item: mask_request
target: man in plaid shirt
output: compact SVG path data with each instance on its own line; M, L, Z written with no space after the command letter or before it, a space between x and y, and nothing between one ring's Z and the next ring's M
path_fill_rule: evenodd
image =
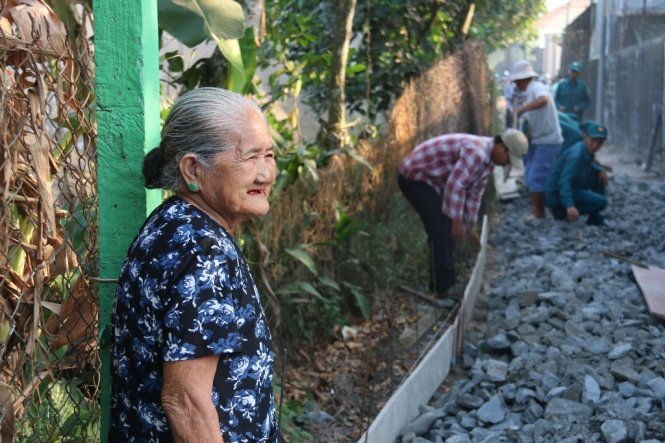
M455 284L456 278L452 254L454 242L462 239L467 235L477 241L475 229L480 202L489 177L495 165L522 167L522 158L527 151L528 143L524 133L514 129L508 129L502 134L493 138L460 133L442 135L421 143L407 156L402 161L399 167L398 184L403 194L419 214L425 226L430 246L430 270L431 276L430 289L442 296Z

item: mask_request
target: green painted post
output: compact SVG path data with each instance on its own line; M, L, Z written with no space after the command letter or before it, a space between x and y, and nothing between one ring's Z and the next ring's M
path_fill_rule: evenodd
M115 283L129 244L150 211L160 202L160 191L148 191L144 188L141 167L145 152L159 144L160 114L158 41L157 0L95 0L93 4L95 21L95 53L98 138L98 182L99 274L100 278L99 291L100 314L99 318L101 370L101 442L108 442L108 428L110 413L110 383L108 334Z

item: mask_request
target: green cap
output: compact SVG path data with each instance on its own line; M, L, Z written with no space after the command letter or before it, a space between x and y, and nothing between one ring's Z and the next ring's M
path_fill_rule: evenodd
M600 138L607 139L607 128L598 124L594 122L587 122L585 125L585 129L586 135L592 138Z
M582 66L579 62L575 61L571 63L568 65L569 70L577 72L581 72L582 68Z

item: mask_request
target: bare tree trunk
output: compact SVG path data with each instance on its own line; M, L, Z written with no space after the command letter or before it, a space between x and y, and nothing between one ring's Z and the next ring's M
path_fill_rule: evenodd
M345 72L348 59L349 46L352 34L352 25L356 7L356 0L331 0L336 19L333 24L332 59L329 94L328 127L326 144L332 149L346 145L348 141L348 134L345 115Z
M265 0L240 0L239 3L243 5L246 16L246 26L253 28L255 42L258 48L265 37Z

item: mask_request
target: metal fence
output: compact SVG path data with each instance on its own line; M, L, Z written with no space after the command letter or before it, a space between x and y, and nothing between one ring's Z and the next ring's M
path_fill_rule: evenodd
M611 53L617 52L630 47L642 44L664 35L665 17L665 0L613 0L608 3L607 16L608 20L607 43L607 50Z
M48 6L39 1L19 2L0 0L0 104L0 124L2 143L0 158L0 191L3 195L0 210L0 425L1 441L49 442L60 441L100 441L99 418L100 363L97 340L98 307L95 279L97 275L96 201L96 145L94 111L92 48L84 30L91 29L91 14L86 8L70 9L69 35L63 23Z
M603 52L599 54L599 41L597 27L598 11L593 6L567 27L562 49L562 67L574 60L582 61L585 67L582 76L590 87L592 98L587 115L593 118L601 118L608 127L610 141L634 153L645 170L665 175L665 136L662 127L665 93L665 0L609 0L605 3L604 16L604 38ZM596 110L597 96L600 92L602 101L600 112ZM602 83L598 84L598 75L602 67Z

